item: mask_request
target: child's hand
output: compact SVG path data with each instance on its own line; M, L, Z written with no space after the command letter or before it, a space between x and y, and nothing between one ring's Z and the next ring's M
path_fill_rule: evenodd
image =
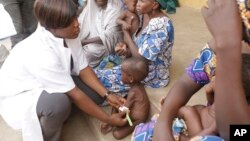
M125 56L126 54L127 49L127 45L124 43L120 42L116 45L115 49L115 53L119 55L120 56Z
M208 7L203 7L202 9L202 13L209 30L213 36L216 42L216 46L218 47L230 45L233 47L236 46L238 47L238 43L240 41L242 40L242 28L241 21L237 5L236 0L208 0ZM235 40L238 41L238 42L235 42Z
M126 112L120 112L118 113L113 113L110 118L111 118L111 122L110 123L111 125L120 126L124 126L127 122L127 120L125 116Z

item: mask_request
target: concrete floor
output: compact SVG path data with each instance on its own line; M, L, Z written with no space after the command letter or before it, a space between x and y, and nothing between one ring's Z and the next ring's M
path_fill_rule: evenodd
M147 89L150 98L151 104L155 105L159 110L159 101L161 97L166 95L168 91L173 85L175 83L179 76L183 74L185 68L198 53L199 51L211 37L205 25L201 15L200 10L190 8L186 7L182 7L177 9L177 13L173 15L169 15L172 20L173 20L175 29L175 44L173 50L173 60L171 68L171 82L167 87L158 89ZM83 127L83 125L77 123L82 123L84 120L83 114L78 112L73 112L70 118L68 123L65 125L63 133L63 141L90 141L88 140L96 141L91 135L86 134L86 127ZM21 132L12 130L0 117L0 141L22 141ZM202 89L198 94L193 97L188 104L205 104L205 97ZM9 39L8 40L0 41L0 45L2 43L9 47L10 45ZM129 141L129 139L126 140Z

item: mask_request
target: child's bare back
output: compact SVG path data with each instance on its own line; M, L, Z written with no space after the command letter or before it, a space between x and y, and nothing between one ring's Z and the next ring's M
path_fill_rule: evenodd
M149 101L147 94L143 85L138 85L131 87L131 90L129 92L127 100L127 103L131 103L132 106L130 108L130 113L132 120L136 122L137 121L141 123L142 122L143 122L148 119L147 118L149 113L150 106ZM127 105L126 103L125 106Z
M117 127L113 132L113 136L117 139L121 139L132 133L136 125L146 121L148 117L149 113L150 105L149 100L147 94L143 85L139 84L139 85L132 86L128 94L127 101L124 106L129 107L130 112L129 114L131 119L133 123L133 125L131 126L127 124L126 126L121 127Z

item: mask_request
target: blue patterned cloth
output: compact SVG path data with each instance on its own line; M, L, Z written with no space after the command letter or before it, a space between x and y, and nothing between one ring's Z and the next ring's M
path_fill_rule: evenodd
M119 95L125 96L130 88L129 85L126 85L123 83L122 82L121 65L117 65L119 66L116 66L111 69L104 69L102 70L98 69L94 69L95 73L96 73L98 78L102 83L108 90L113 92L117 92L122 93Z
M212 50L207 44L200 52L198 56L194 59L192 64L186 68L186 74L188 74L196 83L200 85L204 85L208 83L209 83L213 76L215 76L216 60L216 56Z
M191 139L189 140L192 141L225 141L225 140L217 136L213 136L207 135L209 136L198 136L194 137Z
M171 63L172 59L172 49L174 41L174 29L171 20L167 17L161 17L157 18L151 19L148 25L142 32L141 36L135 38L135 41L139 50L139 54L140 54L149 61L149 73L148 75L143 82L144 82L146 86L154 88L157 88L165 86L169 83L169 67Z
M117 55L112 54L110 55L109 55L103 58L99 64L95 69L101 70L108 69L112 68L121 64L122 59L121 57Z
M152 141L153 136L154 132L154 128L158 117L159 117L158 113L151 118L151 120L145 123L141 123L135 127L135 129L132 136L132 141ZM179 140L178 136L182 133L185 134L187 134L187 129L186 125L184 121L180 119L175 119L173 122L172 129L175 140ZM207 135L209 136L196 136L189 140L192 141L223 141L225 140L217 136ZM162 132L164 132L163 130Z
M136 126L132 136L132 141L152 141L152 139L154 131L155 124L158 117L158 115L154 115L149 122L144 123L140 123L140 124Z
M172 125L172 129L173 135L176 141L179 141L180 139L180 135L183 134L187 134L187 127L184 120L180 118L175 118Z
M149 61L149 73L143 82L147 88L148 87L157 88L166 86L169 82L169 67L171 63L172 57L172 50L174 39L174 29L171 20L167 17L161 17L157 18L151 19L147 27L143 30L141 35L134 39L136 44L138 48L138 52L145 58ZM120 65L110 69L106 69L102 70L100 69L95 69L95 72L100 80L108 90L118 92L123 92L129 89L129 85L124 85L121 79L121 67Z

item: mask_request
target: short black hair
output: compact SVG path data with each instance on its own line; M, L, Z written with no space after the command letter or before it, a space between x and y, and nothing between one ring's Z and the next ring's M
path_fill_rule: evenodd
M73 22L74 18L77 18L77 11L78 7L76 3L72 0L36 0L34 6L34 13L41 25L48 29L64 28L67 27Z
M124 67L123 68L124 71L135 78L134 82L139 82L143 80L147 77L149 69L148 66L148 62L145 60L141 58L134 57L130 57L130 58L125 59L122 64L123 64Z

